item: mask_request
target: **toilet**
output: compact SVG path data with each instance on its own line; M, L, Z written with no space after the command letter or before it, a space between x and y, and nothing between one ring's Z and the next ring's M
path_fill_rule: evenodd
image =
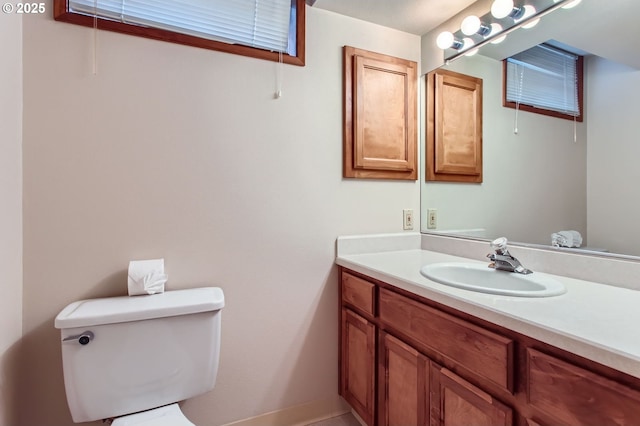
M217 286L182 290L168 291L160 294L128 297L115 297L83 300L71 303L60 312L55 320L55 327L61 330L62 357L65 389L70 412L75 423L112 419L115 426L196 426L185 417L177 403L210 391L215 384L219 360L221 320L221 311L224 306L224 293Z

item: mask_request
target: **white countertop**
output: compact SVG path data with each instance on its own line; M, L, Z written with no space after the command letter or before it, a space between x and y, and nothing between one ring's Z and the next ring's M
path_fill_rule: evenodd
M426 264L453 261L476 262L477 260L416 248L398 250L395 246L392 250L366 253L352 253L353 250L339 250L335 263L339 265L496 324L640 378L640 338L637 329L640 325L640 291L550 274L549 275L566 285L567 291L564 295L542 298L531 298L493 295L456 288L431 281L420 274L420 268Z

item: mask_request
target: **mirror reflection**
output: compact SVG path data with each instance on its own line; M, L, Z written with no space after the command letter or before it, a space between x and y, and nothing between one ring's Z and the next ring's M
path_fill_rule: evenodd
M640 143L635 125L640 112L640 52L635 41L640 39L640 30L633 19L640 15L640 3L623 0L607 2L585 0L570 11L557 10L545 17L534 29L513 32L502 45L485 45L476 56L460 58L445 67L451 70L483 79L483 182L478 184L441 182L421 182L421 232L435 232L491 239L504 235L514 242L552 246L552 234L567 230L578 231L582 238L581 250L590 250L594 253L607 253L640 256L640 226L635 222L640 216ZM584 119L582 123L502 107L502 59L550 39L584 55ZM436 212L436 227L428 229L427 211Z

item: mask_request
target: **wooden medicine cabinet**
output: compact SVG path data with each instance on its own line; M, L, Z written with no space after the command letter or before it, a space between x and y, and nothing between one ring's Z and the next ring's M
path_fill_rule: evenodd
M349 178L395 179L417 180L417 63L407 60L346 46L343 50L344 58L343 70L344 104L344 137L343 176Z
M439 69L427 74L426 81L426 181L477 182L482 182L482 79L446 70Z

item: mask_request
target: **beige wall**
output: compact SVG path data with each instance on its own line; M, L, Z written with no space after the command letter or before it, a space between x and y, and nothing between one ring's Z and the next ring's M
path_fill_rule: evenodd
M22 167L21 153L22 87L22 20L20 15L0 13L0 43L2 54L0 62L0 293L0 426L13 426L16 422L16 412L15 408L17 395L14 387L16 382L16 363L19 341L22 331Z
M184 411L198 425L216 425L312 401L334 398L337 392L337 271L333 264L335 237L344 234L402 231L402 208L419 209L419 183L341 179L342 109L341 47L345 44L419 61L421 38L307 7L307 67L284 66L283 98L274 101L276 63L104 32L98 34L98 75L92 75L92 30L54 21L48 16L31 16L24 21L24 355L22 361L21 425L71 425L64 394L58 331L53 328L53 318L67 303L83 298L126 293L126 269L129 259L165 257L170 289L214 284L224 289L227 303L223 316L222 352L217 387L213 392L184 404Z
M586 60L587 83L586 87L587 99L585 103L589 136L588 155L588 228L589 242L591 246L605 248L612 252L640 256L640 228L637 223L640 212L640 198L638 194L640 148L637 125L640 108L638 101L640 94L640 71L593 55Z

